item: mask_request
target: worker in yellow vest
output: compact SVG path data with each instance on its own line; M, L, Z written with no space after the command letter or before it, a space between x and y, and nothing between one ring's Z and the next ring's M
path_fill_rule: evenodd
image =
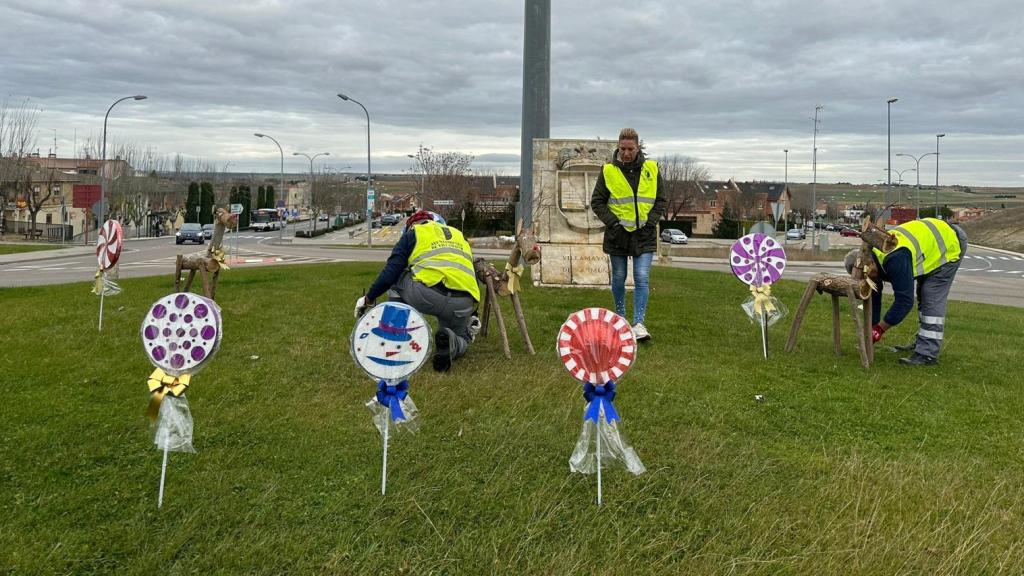
M592 194L591 205L593 212L605 225L602 251L610 257L611 273L611 286L616 312L626 319L625 300L625 289L628 261L632 257L634 288L632 326L637 341L650 341L651 335L644 323L649 294L649 272L657 245L658 223L666 214L667 206L662 179L656 162L645 158L637 132L631 128L625 128L619 133L618 145L611 162L604 164Z
M878 284L878 289L872 293L873 317L872 337L874 343L878 343L889 328L900 323L912 309L916 292L919 317L919 327L914 344L896 346L897 350L914 351L911 356L899 359L902 365L935 365L944 339L948 293L968 246L966 234L960 227L935 218L925 218L905 223L887 231L890 237L882 248L874 247L872 251L873 262L868 265L868 276ZM891 284L895 299L882 319L881 313L883 281ZM852 272L857 250L846 257L847 270Z
M394 300L404 302L423 314L435 316L439 327L434 338L435 347L432 367L439 372L448 371L455 359L465 355L481 324L474 311L480 300L480 291L474 271L471 247L458 229L447 225L443 217L427 210L420 210L408 218L405 231L393 249L384 268L364 296L357 300L354 317L360 318L368 308L373 306L377 298L386 293Z

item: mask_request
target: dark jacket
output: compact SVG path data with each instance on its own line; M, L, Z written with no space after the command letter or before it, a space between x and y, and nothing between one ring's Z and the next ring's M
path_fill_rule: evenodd
M648 216L648 222L641 228L629 233L620 225L618 219L608 207L610 192L605 183L602 169L592 194L591 207L596 216L605 224L603 247L604 253L616 256L637 256L644 253L655 252L657 245L658 223L666 214L667 206L662 176L658 174L656 200ZM613 157L612 163L620 168L632 188L635 196L637 190L645 157L643 152L638 152L637 157L632 163L624 164L618 160L617 150Z

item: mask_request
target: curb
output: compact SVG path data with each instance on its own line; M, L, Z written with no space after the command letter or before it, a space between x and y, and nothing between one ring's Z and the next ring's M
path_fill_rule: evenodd
M1020 253L1007 250L989 247L977 244L971 244L968 237L968 251L971 248L977 248L987 250L998 253L1010 256L1016 256L1014 257L1024 258L1024 253Z

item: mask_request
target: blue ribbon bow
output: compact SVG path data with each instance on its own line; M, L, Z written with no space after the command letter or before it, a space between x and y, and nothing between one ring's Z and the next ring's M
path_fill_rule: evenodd
M583 387L583 393L584 397L589 403L584 420L591 420L599 424L600 411L603 406L606 421L610 423L621 419L611 402L614 400L616 387L614 382L609 382L602 386L596 386L586 382Z
M404 420L406 417L401 407L400 401L407 397L409 384L407 380L403 380L397 385L393 386L388 384L386 380L381 380L378 385L376 396L378 403L389 408L392 421Z

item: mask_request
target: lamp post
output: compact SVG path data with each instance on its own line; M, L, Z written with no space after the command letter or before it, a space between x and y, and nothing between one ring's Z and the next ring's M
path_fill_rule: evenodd
M422 146L420 152L416 155L407 154L408 157L416 160L420 173L420 177L421 183L419 195L417 197L417 205L413 208L419 209L423 207L419 204L422 202L425 191L425 168L420 157L422 153Z
M785 155L784 181L784 185L783 194L786 194L788 187L788 149L784 149L783 151ZM788 206L783 208L784 220L784 227L787 233L788 238L788 211ZM784 243L786 240L784 236ZM787 198L787 204L788 202L788 196Z
M294 152L292 156L303 156L309 159L310 167L309 193L308 208L313 220L313 229L315 232L316 226L316 214L313 213L313 180L314 176L313 169L313 163L314 159L320 156L329 156L330 152L318 153L311 156L304 153Z
M817 166L816 157L817 154L816 139L820 122L818 118L819 113L824 107L818 104L815 108L815 114L813 119L814 123L814 134L813 139L812 162L813 173L812 186L812 202L811 211L812 233L812 250L817 250L816 235L817 227L816 218L816 170Z
M284 160L283 149L278 141L271 136L260 133L255 133L254 136L262 138L267 138L274 142L279 149L281 161L280 162L280 185L282 198L285 198L284 178L283 173ZM284 224L283 222L279 222L279 243L283 243L283 230Z
M919 162L925 157L931 155L937 155L937 153L925 153L918 157L909 154L897 153L896 157L904 156L913 159L915 162L915 171L917 175L917 192L916 196L918 207L918 216L920 219L920 198L921 194L920 185L920 175Z
M902 174L908 171L918 171L915 167L902 170L890 169L887 171L890 172L890 184L891 182L891 173L896 173L898 177L898 182L897 186L898 188L902 186ZM894 204L898 204L902 201L901 192L902 191L898 191L897 201L894 202Z
M100 169L102 174L101 181L101 214L99 215L98 222L105 222L104 217L108 211L106 205L105 193L106 183L106 167L105 163L106 157L106 144L107 124L110 113L115 106L122 101L132 99L137 101L147 99L146 95L135 95L121 98L113 102L106 113L104 119L103 135L102 138L101 165Z
M935 217L938 219L942 219L939 211L939 202L938 198L939 184L938 172L939 150L939 138L946 136L943 132L942 134L936 134L936 171L935 194Z
M373 220L372 199L372 184L370 146L370 119L369 114L365 106L357 100L351 98L344 94L340 93L336 95L343 100L353 102L359 105L363 110L366 116L367 122L367 205L366 209L367 217L367 248L372 247L372 224Z
M897 102L899 98L890 98L887 102L887 168L888 174L886 195L884 205L887 206L890 200L891 194L891 104Z

